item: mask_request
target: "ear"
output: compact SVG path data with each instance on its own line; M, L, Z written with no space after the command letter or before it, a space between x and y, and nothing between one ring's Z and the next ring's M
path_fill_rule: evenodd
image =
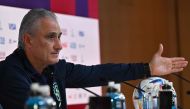
M25 47L31 47L32 45L31 41L32 43L32 39L30 35L31 34L25 33L23 39L23 40Z

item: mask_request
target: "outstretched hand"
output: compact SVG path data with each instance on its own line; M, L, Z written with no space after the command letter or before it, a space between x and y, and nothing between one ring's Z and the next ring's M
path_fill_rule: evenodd
M163 52L163 46L164 45L160 44L158 51L155 53L150 63L149 63L151 74L152 75L166 75L171 73L183 71L183 69L187 66L188 62L189 61L184 60L186 59L182 57L171 57L173 58L163 57L161 56Z

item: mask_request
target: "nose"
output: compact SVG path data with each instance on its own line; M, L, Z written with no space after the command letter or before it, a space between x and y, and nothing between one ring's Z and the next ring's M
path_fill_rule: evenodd
M61 50L62 48L61 40L60 39L56 39L54 46L55 49L57 50Z

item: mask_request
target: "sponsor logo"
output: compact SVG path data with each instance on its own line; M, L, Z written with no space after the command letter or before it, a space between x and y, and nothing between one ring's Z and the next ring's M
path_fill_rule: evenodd
M12 23L7 24L9 25L9 29L12 30L16 30L16 24Z
M78 34L80 37L84 37L85 36L85 32L83 31L79 31Z
M62 44L62 48L68 48L68 43L67 42L63 42Z
M9 38L8 43L11 44L17 43L17 40L11 39L10 40Z
M70 44L70 48L75 49L77 48L77 44L75 42L71 42Z
M78 93L75 93L68 95L67 96L68 99L73 99L74 100L79 99L83 99L88 97L86 93L80 93L82 92Z
M5 38L1 36L0 37L0 44L5 44Z

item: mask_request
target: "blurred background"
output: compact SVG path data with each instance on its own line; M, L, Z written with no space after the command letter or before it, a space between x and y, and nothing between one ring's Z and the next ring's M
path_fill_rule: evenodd
M181 56L185 57L190 62L190 49L189 45L190 37L190 0L99 0L99 8L100 30L101 52L101 63L114 62L140 62L138 61L146 62L150 61L151 58L158 48L159 43L163 43L164 47L164 51L163 56L175 57L176 56ZM184 109L188 109L190 106L189 102L190 100L190 95L187 95L187 91L189 91L190 87L189 83L183 81L173 75L169 75L164 77L174 83L175 90L177 91L178 99L178 105ZM132 93L134 89L126 85L122 85L122 91L125 95L127 100L127 105L128 109L133 109L132 97ZM190 81L190 69L189 65L183 72L179 73L180 75L189 79ZM140 82L138 80L129 82L135 85Z

